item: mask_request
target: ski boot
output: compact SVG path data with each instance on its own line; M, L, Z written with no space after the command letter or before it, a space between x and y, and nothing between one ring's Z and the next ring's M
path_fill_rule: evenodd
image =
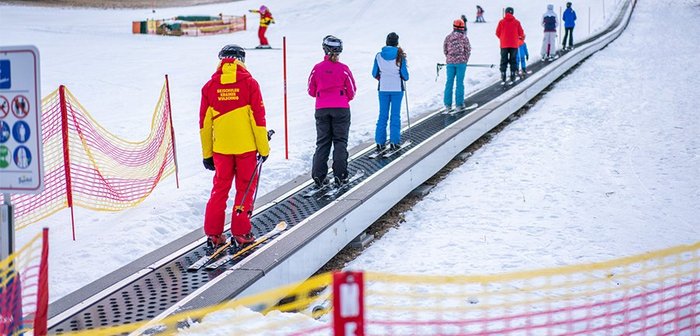
M207 239L205 251L207 255L211 255L212 254L218 249L222 246L226 244L226 238L224 234L221 234L217 235L209 235Z
M334 182L336 187L341 187L348 183L349 181L349 175L347 175L343 177L335 176L334 178Z
M515 82L516 80L516 74L513 70L513 72L511 72L510 76L510 80L511 82Z
M376 144L376 149L374 150L378 153L381 153L382 152L386 149L386 145L382 144Z
M501 72L501 83L504 84L506 83L506 74L505 72Z
M527 70L525 69L523 69L519 71L519 76L521 79L525 79L527 76Z
M328 181L326 178L314 177L313 180L314 180L314 184L313 188L317 190L320 189L324 188L328 183Z
M241 235L233 235L231 238L231 245L235 247L237 251L238 250L244 247L249 244L253 243L256 239L252 232L248 232L247 234Z

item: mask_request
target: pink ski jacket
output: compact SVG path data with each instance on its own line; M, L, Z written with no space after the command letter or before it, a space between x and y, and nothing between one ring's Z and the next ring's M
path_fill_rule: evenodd
M315 65L310 74L308 81L308 91L309 95L316 98L315 109L327 108L349 108L349 102L354 98L356 91L356 85L352 74L349 68L343 63L330 61L326 54L323 61Z

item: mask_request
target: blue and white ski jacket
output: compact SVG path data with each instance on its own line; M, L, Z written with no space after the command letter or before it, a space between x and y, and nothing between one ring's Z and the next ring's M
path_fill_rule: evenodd
M378 90L385 92L398 92L404 90L403 81L407 81L409 78L409 74L407 68L407 62L405 58L403 58L399 65L397 65L398 47L390 46L384 46L381 51L375 57L373 66L372 75L375 78L379 79L379 85Z

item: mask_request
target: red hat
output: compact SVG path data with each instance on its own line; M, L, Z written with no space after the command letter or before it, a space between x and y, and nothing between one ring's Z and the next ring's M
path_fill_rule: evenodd
M453 21L453 27L454 29L465 30L465 24L463 20L461 19L457 19Z

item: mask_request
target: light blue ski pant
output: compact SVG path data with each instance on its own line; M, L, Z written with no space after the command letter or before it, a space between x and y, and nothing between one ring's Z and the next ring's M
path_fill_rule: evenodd
M451 106L453 101L453 87L456 78L456 89L454 93L454 103L459 106L464 104L464 81L467 64L465 63L458 64L446 64L446 75L447 77L444 94L444 106Z

